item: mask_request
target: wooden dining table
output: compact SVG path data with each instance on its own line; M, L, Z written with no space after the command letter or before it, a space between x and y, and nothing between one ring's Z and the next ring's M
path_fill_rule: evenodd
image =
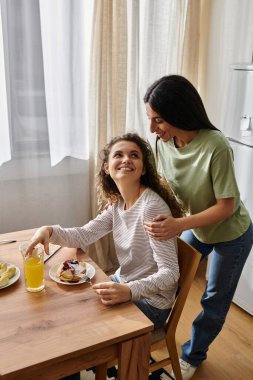
M92 280L93 284L103 281L108 281L108 277L89 256L80 249L68 248L62 248L45 263L45 289L37 293L26 292L25 286L22 257L19 251L19 244L25 241L29 241L36 229L0 234L0 262L7 262L16 266L20 269L20 278L8 287L0 288L0 379L13 380L49 380L58 379L91 367L96 367L96 380L106 380L106 368L111 361L118 360L118 379L123 380L147 380L149 364L150 333L153 329L153 323L131 302L110 306L104 306L90 284L86 283L69 286L55 282L49 277L49 268L70 258L76 258L92 265L95 269L95 274ZM13 239L17 242L1 244L2 239Z

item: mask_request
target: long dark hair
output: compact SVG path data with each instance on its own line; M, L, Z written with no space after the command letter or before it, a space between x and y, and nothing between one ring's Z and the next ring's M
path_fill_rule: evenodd
M136 133L128 133L121 136L113 138L105 147L101 152L100 156L101 160L101 167L98 174L98 185L99 205L101 210L104 205L104 201L107 202L113 203L122 198L120 193L116 185L111 176L106 173L105 169L105 165L108 161L109 155L113 145L121 141L127 141L135 143L140 149L142 153L145 172L140 179L140 183L145 187L151 188L155 192L167 203L170 208L171 212L174 217L179 217L183 216L183 210L181 206L177 201L172 190L170 188L166 181L159 176L155 167L152 150L149 144Z
M210 121L208 117L201 98L198 92L189 80L179 75L169 75L161 78L153 83L148 89L144 97L144 102L149 104L154 111L159 114L160 117L173 126L180 129L190 131L204 129L218 130Z

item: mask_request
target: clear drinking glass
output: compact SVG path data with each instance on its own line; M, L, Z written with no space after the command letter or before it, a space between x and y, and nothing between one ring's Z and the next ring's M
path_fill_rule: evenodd
M44 280L44 249L39 245L34 248L31 254L27 255L26 250L29 244L30 243L23 243L18 247L21 253L23 258L25 281L26 290L30 292L38 292L44 289L45 285Z

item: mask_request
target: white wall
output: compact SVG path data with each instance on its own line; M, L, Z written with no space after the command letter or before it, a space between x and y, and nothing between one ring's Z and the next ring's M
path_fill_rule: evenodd
M90 217L90 208L89 185L88 161L66 158L59 164L51 169L49 158L45 157L41 157L37 159L31 159L25 158L4 163L0 169L0 233L8 232L38 227L45 224L59 224L65 227L82 225L88 221Z

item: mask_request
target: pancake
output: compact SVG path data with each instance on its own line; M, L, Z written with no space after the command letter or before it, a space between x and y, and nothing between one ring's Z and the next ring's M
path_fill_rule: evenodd
M75 259L69 259L60 264L60 265L56 273L56 274L62 281L67 282L78 282L85 276L86 270L86 263L81 261L81 262Z

